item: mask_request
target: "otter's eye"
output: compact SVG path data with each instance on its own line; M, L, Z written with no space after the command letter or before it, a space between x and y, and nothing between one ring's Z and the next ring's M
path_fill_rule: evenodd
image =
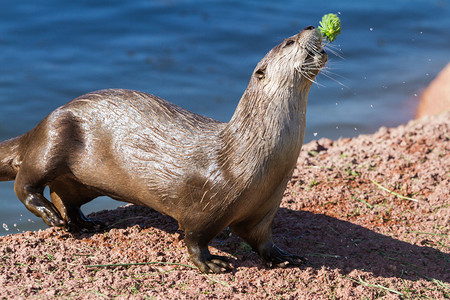
M287 40L284 46L285 47L289 46L293 44L294 44L294 40Z
M256 78L261 79L263 79L265 76L265 72L263 71L266 71L262 69L258 69L255 73Z

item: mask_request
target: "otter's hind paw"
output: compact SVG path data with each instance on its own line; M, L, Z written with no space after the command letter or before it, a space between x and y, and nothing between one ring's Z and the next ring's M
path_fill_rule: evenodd
M303 264L307 262L306 258L291 254L282 250L275 245L272 245L268 259L266 259L266 265L269 267L285 267L289 265L298 266Z

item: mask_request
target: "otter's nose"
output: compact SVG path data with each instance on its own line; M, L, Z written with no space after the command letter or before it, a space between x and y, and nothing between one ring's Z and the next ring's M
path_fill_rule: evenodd
M315 28L315 27L311 25L306 27L305 26L304 30L314 30Z

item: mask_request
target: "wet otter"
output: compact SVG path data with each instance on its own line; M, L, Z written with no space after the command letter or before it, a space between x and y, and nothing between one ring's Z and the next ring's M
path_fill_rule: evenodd
M27 134L0 143L0 180L15 180L14 191L28 209L50 226L60 226L75 230L95 228L96 223L83 215L80 206L103 194L118 200L151 207L176 219L185 233L185 241L192 261L203 272L221 272L230 266L221 257L210 255L208 243L227 226L252 246L269 265L300 264L301 258L281 250L272 242L272 222L300 151L304 135L307 98L312 82L327 60L327 55L321 48L321 35L310 25L300 33L285 40L269 52L258 64L230 122L224 123L190 112L155 96L140 92L119 89L98 91L81 96L55 110ZM45 186L49 186L51 202L42 196Z

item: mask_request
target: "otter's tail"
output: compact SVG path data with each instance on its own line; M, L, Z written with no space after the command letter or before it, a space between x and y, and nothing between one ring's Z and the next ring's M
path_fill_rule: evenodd
M14 180L17 174L19 166L18 167L19 146L21 137L17 137L1 142L0 145L0 181L7 181Z

